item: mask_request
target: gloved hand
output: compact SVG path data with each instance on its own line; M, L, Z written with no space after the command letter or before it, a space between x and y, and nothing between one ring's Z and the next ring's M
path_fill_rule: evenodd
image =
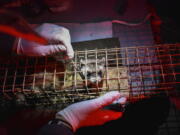
M122 116L122 112L117 112L103 109L103 107L108 105L119 99L121 95L120 94L118 91L107 92L106 94L95 99L84 101L77 103L75 103L69 106L56 114L56 118L59 115L63 116L71 125L73 129L73 131L76 131L78 128L86 126L90 126L101 125L111 120L114 120ZM123 104L126 102L126 98L123 97L122 100L118 100L119 102Z
M45 45L39 44L35 42L29 41L19 38L16 42L13 48L13 49L17 54L29 56L44 56L53 54L59 52L66 52L66 58L69 59L73 58L74 57L74 53L73 49L71 45L71 40L69 32L69 30L65 28L54 24L44 23L35 29L36 32L50 41L59 41L59 43L55 44L51 44Z

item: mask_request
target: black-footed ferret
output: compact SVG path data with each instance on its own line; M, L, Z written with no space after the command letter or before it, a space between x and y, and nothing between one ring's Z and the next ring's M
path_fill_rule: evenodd
M85 86L86 88L101 89L103 85L103 79L105 71L105 58L101 58L103 59L92 59L82 60L82 59L80 60L79 69L81 78L84 80Z

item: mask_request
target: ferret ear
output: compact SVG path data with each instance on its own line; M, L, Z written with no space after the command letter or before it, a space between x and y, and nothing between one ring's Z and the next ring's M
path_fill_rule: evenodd
M103 57L99 62L103 65L105 65L105 58Z
M104 57L100 60L103 62L105 62L105 57Z

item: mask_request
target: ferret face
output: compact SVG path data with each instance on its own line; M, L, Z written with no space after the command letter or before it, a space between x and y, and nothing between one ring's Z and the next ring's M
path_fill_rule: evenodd
M102 81L105 69L105 60L104 58L102 59L99 60L99 58L96 63L96 60L92 59L84 60L80 60L80 70L85 79L87 78L87 82L88 81L91 83L95 83L99 82L98 83Z

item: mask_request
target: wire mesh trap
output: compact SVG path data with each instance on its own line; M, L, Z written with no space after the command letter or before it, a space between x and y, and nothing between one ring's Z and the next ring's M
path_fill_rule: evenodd
M179 97L179 91L180 63L179 59L180 53L180 44L165 44L163 45L157 45L146 47L143 46L139 47L113 48L109 49L99 49L80 51L75 51L75 56L73 60L64 62L59 56L35 57L22 57L18 56L6 62L1 61L0 68L0 100L1 112L3 109L8 110L8 106L12 110L12 106L17 107L46 107L52 106L60 109L70 104L75 102L94 98L109 91L117 90L121 92L124 96L128 97L128 101L132 103L141 100L151 98L155 96L162 97L166 96L173 97ZM163 134L171 135L179 134L180 122L180 115L172 105L169 116L165 123L159 127L158 135Z
M162 45L146 47L134 47L91 50L81 51L76 51L74 59L68 62L63 62L55 57L17 57L12 60L7 61L3 63L1 61L0 70L0 79L1 83L0 88L0 95L1 104L4 104L9 101L12 101L22 105L45 105L61 103L62 104L69 104L78 101L94 98L109 91L116 90L120 91L132 101L147 98L153 95L157 95L166 94L175 96L179 96L179 92L177 88L179 81L179 68L180 64L179 60L180 44L165 44L167 45Z

